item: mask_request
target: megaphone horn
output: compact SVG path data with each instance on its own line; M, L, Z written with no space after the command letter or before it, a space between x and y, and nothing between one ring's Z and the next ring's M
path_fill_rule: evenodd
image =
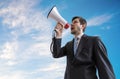
M49 17L52 18L58 22L59 22L63 25L65 29L69 28L69 24L68 23L59 13L56 7L54 5L51 10L49 12L47 16L48 19Z

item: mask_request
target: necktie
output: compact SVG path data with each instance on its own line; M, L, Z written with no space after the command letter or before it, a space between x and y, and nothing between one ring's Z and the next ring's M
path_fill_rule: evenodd
M76 52L79 42L79 38L75 38L74 45L74 54L76 54Z

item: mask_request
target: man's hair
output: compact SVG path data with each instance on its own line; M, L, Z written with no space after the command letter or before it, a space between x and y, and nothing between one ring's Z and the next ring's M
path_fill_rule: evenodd
M78 16L76 16L72 18L72 21L77 18L79 19L81 25L85 25L85 29L84 27L83 31L84 32L87 25L87 21L82 17Z

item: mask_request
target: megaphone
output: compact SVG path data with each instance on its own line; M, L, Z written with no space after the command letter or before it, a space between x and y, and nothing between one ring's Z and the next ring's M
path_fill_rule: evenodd
M47 16L47 18L51 18L57 21L58 22L59 22L63 25L65 29L68 29L69 28L69 24L68 23L59 13L56 7L54 5L51 10L49 12Z

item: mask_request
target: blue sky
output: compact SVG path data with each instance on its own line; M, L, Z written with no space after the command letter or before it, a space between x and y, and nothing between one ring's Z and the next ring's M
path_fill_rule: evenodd
M120 14L120 1L118 0L76 0L72 1L68 0L17 0L0 0L0 64L1 62L0 69L0 79L63 79L64 75L65 68L66 62L65 57L58 59L53 59L49 49L52 35L52 31L56 23L55 21L51 19L47 19L47 15L50 9L51 9L55 4L59 12L68 22L69 23L71 23L71 18L74 16L81 16L85 18L87 20L88 24L85 33L86 34L94 36L99 36L104 43L107 49L109 58L114 69L116 77L116 79L120 79L120 61L119 63L120 57L120 46L119 48L120 41L119 43L120 37L120 26L119 22ZM65 45L67 41L71 41L73 37L70 33L70 29L66 29L68 30L64 30L63 36L62 45Z

